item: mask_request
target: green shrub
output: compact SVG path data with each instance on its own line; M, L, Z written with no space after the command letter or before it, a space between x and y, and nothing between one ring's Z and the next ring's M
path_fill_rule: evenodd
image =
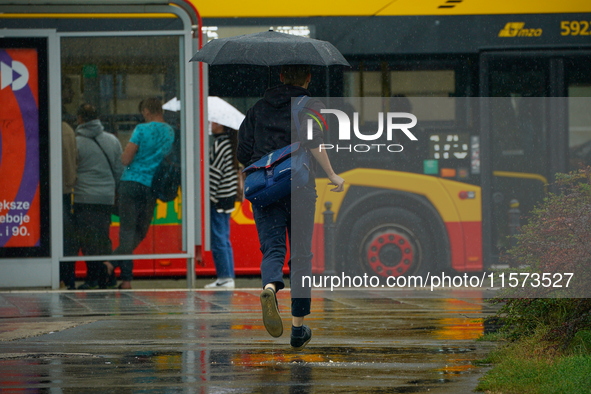
M591 299L585 298L591 290L591 167L574 173L557 175L557 184L560 190L559 194L549 194L547 198L533 210L527 225L523 226L517 238L517 245L509 251L506 258L514 266L519 266L522 272L532 274L555 274L574 273L568 288L536 287L529 286L531 279L525 288L508 288L492 302L503 304L496 317L503 317L504 324L502 329L512 340L531 335L541 330L547 332L545 338L559 343L563 349L576 349L587 352L590 350L589 333L591 329Z

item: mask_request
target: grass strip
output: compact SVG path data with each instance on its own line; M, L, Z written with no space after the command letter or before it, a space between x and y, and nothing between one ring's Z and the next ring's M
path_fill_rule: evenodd
M591 393L591 354L579 352L559 352L554 344L541 340L542 334L508 344L492 352L482 363L495 365L481 380L475 390L493 393Z

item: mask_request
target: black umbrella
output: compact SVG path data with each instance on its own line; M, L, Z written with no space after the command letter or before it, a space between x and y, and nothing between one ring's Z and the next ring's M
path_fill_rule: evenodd
M214 40L209 42L192 57L191 61L199 61L214 65L226 65L230 64L243 65L255 65L270 66L298 64L328 66L333 65L343 65L350 66L340 52L329 42L276 32L270 31Z

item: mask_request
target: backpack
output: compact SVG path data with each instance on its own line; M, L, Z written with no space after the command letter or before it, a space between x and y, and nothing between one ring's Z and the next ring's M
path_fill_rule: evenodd
M307 184L309 180L310 168L310 154L299 141L269 153L242 171L247 174L244 184L245 197L254 205L261 207L268 205L286 196ZM299 114L309 99L307 96L301 96L292 107L292 113L298 134L300 140L300 129Z
M178 190L181 184L180 146L177 143L177 137L173 145L169 154L164 157L158 166L152 180L151 188L153 196L162 201L165 202L173 201L178 195Z

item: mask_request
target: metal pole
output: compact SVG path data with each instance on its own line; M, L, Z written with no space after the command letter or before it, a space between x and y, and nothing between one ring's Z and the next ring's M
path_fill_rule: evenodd
M196 267L195 264L195 258L192 257L187 259L187 288L190 289L195 289L196 287L196 276L195 271Z
M510 237L510 241L511 247L515 247L517 243L516 235L520 234L520 217L521 213L519 207L519 201L516 199L512 199L510 202L510 208L508 212L508 224Z
M326 211L323 212L324 220L324 261L325 267L324 274L331 275L335 274L334 247L335 226L334 221L334 212L330 210L332 206L332 202L328 201L325 204Z

